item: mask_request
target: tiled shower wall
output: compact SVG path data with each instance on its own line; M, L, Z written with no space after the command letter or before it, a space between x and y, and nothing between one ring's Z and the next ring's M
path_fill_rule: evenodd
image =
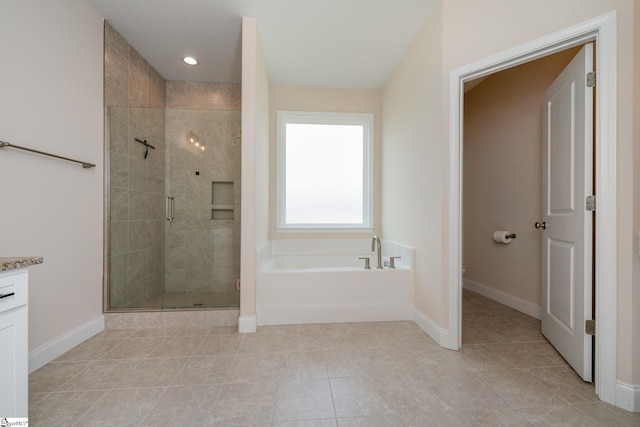
M167 173L166 190L174 197L175 209L175 220L166 223L165 292L233 292L240 269L240 133L240 85L215 83L172 81L166 81L166 128L167 154ZM214 205L214 188L224 187L223 201L216 200ZM205 147L204 151L189 142L187 136L191 133Z
M163 292L234 292L235 280L239 278L240 240L240 85L230 84L165 81L115 29L105 22L105 81L106 135L109 142L110 178L105 185L110 197L110 307L117 308L149 306L149 301L155 300L158 305ZM232 199L223 214L224 219L213 219L212 182L233 183ZM165 221L165 197L168 193L175 197L175 221ZM185 141L188 131L194 132L205 146L205 151L197 151ZM153 147L144 159L145 148L134 139L147 140Z
M164 256L165 134L165 81L130 44L107 23L105 23L105 104L107 141L109 145L110 179L106 181L106 190L110 195L110 306L115 308L130 307L140 307L163 292ZM145 147L134 139L148 140L156 149L150 149L145 160Z

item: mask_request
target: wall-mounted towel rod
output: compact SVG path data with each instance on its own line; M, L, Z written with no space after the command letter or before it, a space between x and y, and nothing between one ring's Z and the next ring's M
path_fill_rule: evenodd
M0 140L0 148L9 147L27 151L39 154L56 158L76 163L81 164L83 168L87 169L88 168L92 168L97 165L90 163L77 160L44 152L24 147L6 142Z

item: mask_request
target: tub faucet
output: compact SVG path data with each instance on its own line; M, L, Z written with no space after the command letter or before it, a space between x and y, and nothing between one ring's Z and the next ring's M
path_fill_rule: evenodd
M383 269L382 263L381 250L381 244L380 240L378 236L374 236L372 240L372 245L371 250L375 252L377 248L377 269Z

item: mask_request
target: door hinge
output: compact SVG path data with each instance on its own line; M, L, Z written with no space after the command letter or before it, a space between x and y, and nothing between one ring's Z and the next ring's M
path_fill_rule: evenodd
M585 325L585 333L592 336L595 336L595 328L596 328L595 324L595 320L586 320Z
M239 291L240 289L240 279L236 279L235 284L235 289Z
M595 87L596 85L596 72L594 71L595 72L590 72L586 74L586 86L589 87Z
M587 196L586 199L585 207L587 211L596 211L596 196L594 195L590 195L592 196Z

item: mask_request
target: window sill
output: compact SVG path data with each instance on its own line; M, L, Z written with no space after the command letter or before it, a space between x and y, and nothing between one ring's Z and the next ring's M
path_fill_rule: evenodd
M372 227L344 228L337 227L339 228L311 227L277 227L276 230L277 233L303 233L314 234L343 233L370 233L376 230Z

